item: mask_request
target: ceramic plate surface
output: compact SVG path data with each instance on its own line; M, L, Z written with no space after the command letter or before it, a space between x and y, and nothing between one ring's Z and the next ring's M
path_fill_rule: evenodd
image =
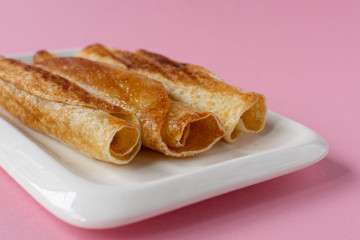
M266 128L260 133L255 135L242 134L232 145L222 141L205 153L186 159L174 159L144 148L140 152L129 165L119 166L90 159L61 143L29 128L0 108L0 166L12 176L28 193L53 214L64 221L76 226L87 228L107 228L125 225L167 212L202 200L286 174L306 167L324 158L329 150L325 140L309 128L273 112L268 112ZM24 54L11 57L30 62L33 54ZM54 52L60 56L70 56L74 54L74 50Z

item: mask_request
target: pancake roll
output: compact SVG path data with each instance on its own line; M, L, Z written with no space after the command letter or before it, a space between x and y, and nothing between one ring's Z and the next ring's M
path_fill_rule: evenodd
M261 94L254 92L245 91L237 87L229 85L212 73L202 67L175 61L161 55L144 50L138 50L134 52L125 51L98 44L94 44L78 52L77 56L95 61L106 63L124 69L137 73L162 83L171 98L177 101L187 104L200 111L204 111L211 112L216 115L224 127L225 132L224 139L231 143L241 132L248 133L256 133L261 131L265 125L267 108L265 102L265 97Z
M90 94L86 91L66 79L39 68L12 59L0 58L0 105L10 113L28 126L34 129L60 141L89 157L103 161L118 164L125 164L131 161L140 149L141 144L139 123L136 117L127 111L117 106L112 105L97 98Z

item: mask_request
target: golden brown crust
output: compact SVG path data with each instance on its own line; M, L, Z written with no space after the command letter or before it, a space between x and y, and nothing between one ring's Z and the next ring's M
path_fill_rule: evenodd
M52 74L40 68L20 62L16 60L2 58L0 61L0 91L1 99L0 104L4 107L13 115L22 121L27 125L35 129L59 140L71 146L86 155L100 160L120 164L124 164L132 160L141 147L139 122L132 114L119 107L97 98L93 96L75 84L62 77Z
M44 50L42 50L38 51L35 55L34 54L33 61L36 62L42 61L46 59L55 58L56 56Z
M105 66L103 64L94 62L84 59L71 57L65 58L55 58L49 59L39 62L35 62L35 65L62 77L70 80L72 84L77 85L89 92L93 95L111 104L131 112L144 119L152 118L152 128L156 128L160 129L162 123L166 117L167 111L169 106L167 94L161 83L143 78L143 76Z
M15 87L13 84L0 79L0 105L17 118L27 125L60 141L67 144L82 153L92 158L117 164L125 164L132 160L140 148L139 134L139 130L136 125L127 123L125 120L115 117L104 111L61 103L50 101L28 93ZM127 140L124 140L123 135L127 136Z
M13 84L18 88L40 97L53 101L62 102L69 104L101 109L110 112L126 114L130 114L128 112L118 106L112 105L91 95L86 91L75 84L64 78L50 73L40 68L20 62L20 61L12 59L2 59L0 62L0 79L1 79Z
M143 75L160 82L164 85L168 93L173 99L186 103L199 110L212 112L216 115L224 126L225 130L225 134L224 138L228 141L233 141L240 132L259 132L265 127L266 112L265 99L263 95L253 92L246 92L239 88L229 85L209 71L199 66L174 61L161 55L149 52L145 50L139 50L133 53L112 48L97 44L88 47L78 53L77 56L114 65L120 68L127 69Z
M203 88L213 92L222 92L235 94L239 94L239 88L226 84L212 73L202 67L190 64L178 62L170 59L164 56L141 49L134 52L124 51L96 44L88 47L78 53L77 56L86 58L91 55L90 59L99 60L99 61L105 59L107 63L118 65L120 64L124 68L130 69L140 73L149 73L146 75L160 75L164 78L175 83L185 85L200 86ZM252 94L249 92L244 92L241 94Z
M80 86L93 95L110 103L116 105L137 115L140 121L142 129L142 140L144 145L151 148L159 151L167 155L180 157L193 155L204 151L209 148L223 136L223 129L217 118L210 113L202 113L191 108L181 103L168 100L168 95L162 84L141 75L105 64L95 62L80 58L69 58L48 58L43 61L36 60L35 64L40 67L66 78ZM196 129L206 129L214 134L199 136L196 135L204 132ZM200 141L194 141L190 140L190 136L194 137Z

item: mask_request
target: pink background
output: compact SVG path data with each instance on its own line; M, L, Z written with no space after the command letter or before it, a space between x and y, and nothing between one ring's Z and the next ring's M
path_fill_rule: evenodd
M0 167L0 239L7 239L237 239L360 239L360 161L358 152L360 145L359 109L360 69L360 1L288 1L101 1L24 1L1 2L0 13L0 53L4 55L35 51L41 49L58 49L78 47L98 42L130 50L143 48L164 54L176 59L201 65L211 70L228 82L246 89L260 92L266 95L269 109L295 120L315 130L327 140L330 146L330 152L324 160L304 170L211 199L147 220L127 226L108 230L89 230L73 227L52 216L34 200L5 172Z

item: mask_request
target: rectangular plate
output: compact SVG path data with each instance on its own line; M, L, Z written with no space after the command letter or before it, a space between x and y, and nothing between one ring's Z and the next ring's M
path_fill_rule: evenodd
M73 225L86 228L107 228L120 226L148 218L209 198L301 169L323 159L328 151L328 145L324 139L307 127L270 111L268 112L266 128L260 133L255 135L242 134L234 143L229 144L222 141L205 153L185 159L170 158L151 150L143 148L129 165L119 166L90 159L67 146L27 127L0 107L0 166L6 171L32 196L42 205L57 217ZM31 62L32 54L10 56L26 62ZM54 51L58 56L70 56L74 54L74 50Z

